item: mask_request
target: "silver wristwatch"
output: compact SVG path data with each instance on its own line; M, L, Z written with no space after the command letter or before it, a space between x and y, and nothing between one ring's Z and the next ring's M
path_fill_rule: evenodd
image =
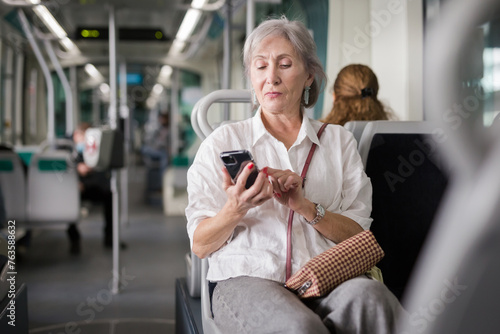
M312 226L313 226L319 222L324 216L325 215L325 211L324 207L320 204L316 203L314 203L316 207L316 216L313 220L309 221L308 221L304 218L305 221Z

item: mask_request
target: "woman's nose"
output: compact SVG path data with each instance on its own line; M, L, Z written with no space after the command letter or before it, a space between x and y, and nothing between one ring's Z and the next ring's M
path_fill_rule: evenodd
M277 70L274 66L268 66L266 76L266 83L269 84L273 85L278 84L280 80L278 75Z

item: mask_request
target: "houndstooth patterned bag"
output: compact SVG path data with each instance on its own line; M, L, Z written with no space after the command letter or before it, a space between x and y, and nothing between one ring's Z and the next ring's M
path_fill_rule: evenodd
M368 230L365 230L340 243L310 260L297 272L286 281L285 286L289 289L295 291L300 298L319 297L328 293L341 283L347 280L358 276L369 271L373 267L384 257L384 252L377 242L372 232Z

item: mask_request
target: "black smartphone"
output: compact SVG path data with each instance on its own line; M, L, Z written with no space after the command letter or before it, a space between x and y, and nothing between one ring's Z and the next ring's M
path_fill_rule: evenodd
M257 177L259 172L256 164L250 152L246 150L236 150L232 151L226 151L221 153L220 157L223 163L231 177L234 183L245 166L249 163L253 163L255 167L252 172L249 176L246 182L245 187L247 189L251 187L255 181Z

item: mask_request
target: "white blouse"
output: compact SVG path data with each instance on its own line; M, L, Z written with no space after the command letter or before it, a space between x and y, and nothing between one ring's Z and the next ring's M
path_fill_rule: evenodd
M311 146L313 142L318 144L307 173L304 190L305 197L311 201L322 204L327 211L341 214L354 220L364 229L369 229L372 219L370 218L372 189L370 181L366 175L352 134L341 126L329 124L318 141L317 132L323 123L304 117L301 128L295 142L287 152L285 145L269 134L262 123L260 110L254 117L243 121L228 124L217 129L201 144L193 163L188 172L188 187L189 203L185 211L187 220L187 231L192 244L194 231L200 222L206 218L215 216L225 204L227 196L222 187L223 175L221 170L223 165L218 155L223 151L246 149L251 152L258 168L268 167L285 170L289 169L300 175ZM253 276L281 282L285 282L287 224L289 209L271 198L261 206L251 209L235 228L232 236L225 245L209 256L209 270L207 280L217 281L239 276ZM302 267L308 260L335 245L332 241L326 238L305 222L302 216L295 213L292 234L292 274Z

